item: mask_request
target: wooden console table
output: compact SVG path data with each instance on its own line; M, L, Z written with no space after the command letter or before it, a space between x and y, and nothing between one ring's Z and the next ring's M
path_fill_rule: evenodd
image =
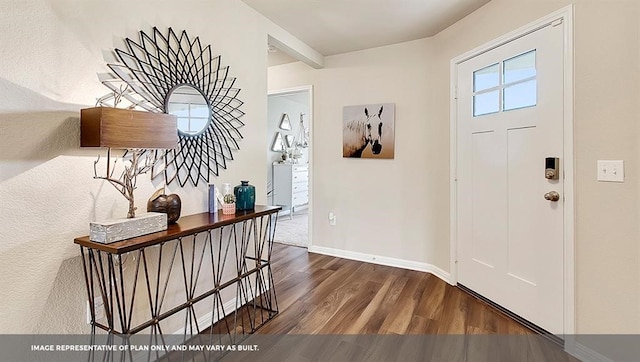
M97 327L114 334L129 335L141 332L160 335L176 333L175 320L169 325L168 318L182 311L183 328L179 327L182 334L196 334L206 331L213 333L234 335L252 333L278 313L278 308L271 267L272 246L279 207L257 206L253 211L241 211L233 215L203 213L181 217L177 224L170 225L168 230L108 244L103 244L90 241L88 236L77 238L73 241L80 246L90 308L92 329L94 333ZM98 312L103 312L105 317L97 319ZM94 303L97 297L101 304Z

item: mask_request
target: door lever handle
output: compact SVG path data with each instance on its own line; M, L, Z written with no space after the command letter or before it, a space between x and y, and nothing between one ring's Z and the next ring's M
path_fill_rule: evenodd
M556 202L560 199L560 194L556 191L551 191L544 194L544 198L549 201Z

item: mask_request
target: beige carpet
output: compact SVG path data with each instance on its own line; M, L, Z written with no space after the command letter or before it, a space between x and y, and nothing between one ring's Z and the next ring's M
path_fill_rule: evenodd
M276 229L274 241L286 244L302 246L308 246L308 210L305 209L300 211L296 211L292 219L291 220L289 215L279 215Z

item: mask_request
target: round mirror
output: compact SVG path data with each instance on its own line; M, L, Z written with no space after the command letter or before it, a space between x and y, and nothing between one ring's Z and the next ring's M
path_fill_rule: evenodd
M166 113L177 116L177 128L180 134L190 136L194 136L200 134L208 127L211 117L211 109L206 99L200 90L190 85L180 85L172 90L167 96L165 108Z

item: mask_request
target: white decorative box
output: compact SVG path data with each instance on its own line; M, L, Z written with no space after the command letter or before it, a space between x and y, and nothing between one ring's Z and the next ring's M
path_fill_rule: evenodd
M167 230L167 214L163 213L150 212L138 215L134 218L129 218L109 220L100 222L91 222L89 238L92 241L106 244L151 233Z

